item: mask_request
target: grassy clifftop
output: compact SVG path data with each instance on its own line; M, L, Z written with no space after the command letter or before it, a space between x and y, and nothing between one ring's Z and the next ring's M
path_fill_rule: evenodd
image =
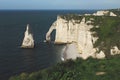
M65 62L59 63L51 68L36 72L30 73L32 74L22 73L21 75L12 77L8 80L119 80L120 78L120 69L119 65L120 67L119 61L120 63L120 55L116 56L113 56L113 57L100 60L96 59L90 58L86 60L81 60L83 59L77 58L74 62L73 60L69 60Z
M119 37L120 33L120 17L116 17L104 16L98 17L97 16L93 17L94 19L93 24L94 26L91 30L92 31L96 32L96 33L92 35L94 36L98 36L99 38L94 45L94 47L98 47L99 49L104 51L105 53L105 54L109 55L110 54L110 50L113 46L117 46L120 50L120 35ZM98 27L94 27L97 26L100 26ZM89 18L88 16L87 18Z

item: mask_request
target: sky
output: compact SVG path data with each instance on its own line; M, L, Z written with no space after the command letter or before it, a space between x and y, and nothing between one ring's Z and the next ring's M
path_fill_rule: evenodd
M34 9L38 10L45 9L107 9L120 8L120 0L0 0L0 9L30 9L34 10Z

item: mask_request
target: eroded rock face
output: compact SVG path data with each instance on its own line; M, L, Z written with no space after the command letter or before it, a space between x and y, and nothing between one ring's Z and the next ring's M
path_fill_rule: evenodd
M120 51L117 46L113 46L115 47L112 47L111 51L111 55L113 55L120 54Z
M94 44L97 39L98 39L97 37L93 37L92 34L92 32L90 32L90 29L93 28L93 25L87 25L86 21L85 23L85 18L84 18L80 21L79 22L81 23L76 23L76 21L74 20L70 20L68 21L58 16L57 21L56 20L50 28L46 35L46 40L49 40L50 39L50 35L53 30L55 29L56 31L55 42L56 44L67 43L71 43L71 45L69 44L65 50L66 53L70 52L67 50L72 50L68 48L75 47L78 53L82 53L81 54L79 54L79 58L80 56L85 59L90 56L94 56L93 55L96 51L93 47L93 42ZM70 59L70 56L69 57Z
M58 20L54 22L50 28L46 35L46 40L49 41L50 41L50 36L51 32L55 29L56 31L55 42L56 44L65 43L77 42L77 37L75 37L79 34L77 34L78 30L78 24L74 24L72 21L68 21L64 19L63 19L58 16L57 19Z
M112 12L110 12L110 16L118 16Z
M100 53L94 53L97 55L95 57L98 59L104 59L106 57L104 52L102 51L98 52Z
M78 57L80 57L84 59L86 59L91 56L91 57L101 59L105 58L106 56L104 52L105 51L99 50L99 48L94 48L94 45L95 43L99 38L92 35L96 32L91 32L90 30L94 27L99 28L98 24L97 26L94 26L90 23L94 23L94 19L92 18L89 19L91 20L86 20L85 17L81 17L83 18L78 20L70 19L70 20L62 18L63 17L58 16L57 19L52 25L46 35L46 40L49 41L50 41L50 35L53 30L56 30L55 40L55 44L65 44L63 43L67 44L65 48L64 46L63 53L62 60L65 60L70 58L74 59ZM116 51L117 49L117 53L119 52L118 49L119 48L115 48ZM113 54L114 50L111 50L111 54Z
M85 54L90 53L94 53L95 52L93 46L93 38L95 37L92 36L92 32L90 32L90 29L94 26L90 25L88 25L85 23L85 19L84 17L79 25L78 30L78 37L77 35L78 39L77 43L79 52Z
M25 48L34 48L34 41L32 33L30 32L29 23L26 28L25 34L24 37L22 44L22 46L20 47Z
M112 12L108 11L96 11L98 12L92 14L95 16L105 16L103 15L112 16L118 16Z

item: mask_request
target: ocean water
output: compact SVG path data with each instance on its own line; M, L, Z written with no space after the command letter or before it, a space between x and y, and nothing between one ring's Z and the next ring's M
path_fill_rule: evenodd
M52 44L44 43L46 33L52 24L56 19L57 15L62 14L77 14L92 13L96 11L97 10L12 10L1 10L0 13L0 80L6 80L11 76L17 75L21 73L22 72L26 72L28 73L40 70L51 66L56 64L56 63L61 61L61 50L63 46L64 45L56 45ZM24 35L25 29L26 31L26 25L29 24L30 24L34 37L35 41L35 48L33 49L22 49L20 48ZM52 36L53 36L52 40L54 40L55 31L54 33L53 31Z

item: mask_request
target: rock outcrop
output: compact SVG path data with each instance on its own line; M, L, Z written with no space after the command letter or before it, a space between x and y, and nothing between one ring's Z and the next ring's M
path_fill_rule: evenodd
M24 36L24 37L21 48L34 48L34 41L33 36L30 30L29 25L28 23L26 29Z
M106 11L108 10L104 11L97 11L96 13L90 14L83 14L86 16L92 16L90 15L95 16L117 16L117 15L110 11Z
M108 11L96 11L98 12L92 14L95 16L105 16L103 15L108 16L118 16L112 12Z
M113 55L120 54L120 51L117 46L113 46L115 47L112 47L111 51L111 55Z

